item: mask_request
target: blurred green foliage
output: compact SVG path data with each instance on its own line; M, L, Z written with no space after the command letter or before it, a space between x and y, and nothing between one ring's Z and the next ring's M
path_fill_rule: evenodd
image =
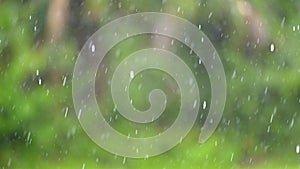
M300 103L300 59L299 52L300 36L299 21L300 1L292 0L283 1L275 0L260 1L256 0L249 1L235 0L218 1L198 0L180 0L176 1L166 0L141 1L137 0L74 0L69 2L68 15L62 37L55 42L47 38L48 11L52 1L16 0L0 0L0 168L7 168L300 168L300 154L295 152L296 146L300 144L300 117L299 113ZM225 111L218 129L210 140L201 146L196 142L206 115L207 110L199 110L199 117L195 126L183 142L173 149L162 155L143 160L129 159L112 155L100 148L88 138L77 121L72 105L71 84L73 67L80 49L88 38L99 28L113 19L132 13L149 11L170 13L186 19L200 28L210 39L218 51L224 66L227 78L227 99ZM138 128L145 131L140 136L155 134L165 129L175 118L179 106L177 88L172 78L157 72L146 72L133 82L130 92L135 106L142 109L149 106L145 96L154 88L159 87L170 95L166 114L156 123L149 125L153 130L134 124L130 124L124 119L117 123L112 123L113 127L124 133L129 133ZM108 55L120 54L119 58L109 57L104 61L112 66L104 78L98 79L101 93L97 96L99 100L110 95L109 84L104 83L110 79L116 65L129 54L150 44L151 36L132 38L112 49ZM180 55L197 73L201 99L207 101L209 106L210 88L204 65L195 66L196 57L190 57L189 50L175 41L173 52ZM108 113L107 120L117 114L110 98L98 105ZM151 80L161 78L166 77L167 81L151 85ZM139 92L137 88L142 80L144 89ZM104 71L99 67L99 74ZM274 45L274 51L270 48Z

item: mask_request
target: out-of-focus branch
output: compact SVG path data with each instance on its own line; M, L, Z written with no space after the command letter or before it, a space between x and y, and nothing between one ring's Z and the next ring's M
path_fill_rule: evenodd
M255 11L250 3L244 0L238 0L237 3L237 7L241 15L242 16L247 20L250 28L251 37L255 40L258 45L261 41L261 43L265 43L267 39L266 31L265 28L262 23L261 16Z
M47 41L55 42L60 40L60 38L61 38L65 28L68 16L68 11L69 1L71 0L51 0L49 3L48 13L47 16L46 35Z

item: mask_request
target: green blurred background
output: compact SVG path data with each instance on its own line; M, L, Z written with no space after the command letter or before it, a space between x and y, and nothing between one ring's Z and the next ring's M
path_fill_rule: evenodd
M300 1L296 0L254 0L250 1L238 0L127 0L0 0L0 168L150 168L173 169L186 168L300 168L300 56ZM198 143L198 136L206 116L210 101L210 87L208 77L203 64L199 64L195 56L191 56L188 48L176 41L170 50L179 55L195 71L200 89L201 99L207 106L201 106L196 124L187 137L173 149L161 155L145 159L128 159L114 155L100 148L85 134L76 117L73 107L71 89L72 73L77 56L84 43L97 29L116 18L138 12L162 12L172 14L186 19L197 26L209 37L219 54L223 63L227 80L227 100L222 120L213 136L203 145ZM166 129L175 120L180 103L177 84L168 75L153 71L148 71L136 77L129 89L134 105L141 110L150 106L146 99L149 92L154 88L162 88L168 96L168 105L164 116L158 121L146 127L130 123L120 116L114 108L108 82L113 73L113 68L132 52L150 45L157 41L169 42L171 40L148 35L131 38L117 45L107 54L122 57L106 57L105 63L112 66L106 71L101 65L99 69L97 96L100 108L107 112L105 116L112 126L121 132L142 137L156 134ZM168 79L165 81L158 80L162 78ZM137 129L142 132L136 133Z

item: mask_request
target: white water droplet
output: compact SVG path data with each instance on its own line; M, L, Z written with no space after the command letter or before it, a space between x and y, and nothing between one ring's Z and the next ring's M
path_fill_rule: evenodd
M39 69L37 69L36 72L36 76L40 75L39 74Z
M210 20L211 16L212 18L213 12L210 12L208 17Z
M63 79L63 86L65 86L66 82L66 76L64 76Z
M198 25L198 29L201 30L202 29L202 25Z
M138 90L141 90L142 86L142 84L139 84L138 86Z
M144 159L146 160L150 157L148 156L150 155L146 154Z
M190 78L189 81L189 85L193 85L193 81L194 82L192 78Z
M283 18L281 22L281 28L283 28L285 23L286 17L283 17Z
M91 47L92 52L94 53L95 51L95 47L94 43Z
M66 107L65 111L65 115L64 115L66 119L68 113L68 109L70 108Z
M124 165L126 161L126 157L124 157L123 160L122 164L123 162L123 166Z
M85 169L85 163L83 163L82 168L83 169Z
M234 153L232 153L231 156L230 161L232 162L233 161Z
M38 84L41 85L42 83L42 79L40 77L38 80Z
M81 117L81 111L82 113L81 108L78 113L78 119L82 118Z
M268 90L268 87L266 87L264 91L264 94L267 94Z
M204 109L206 109L206 101L204 101L202 107Z
M183 137L180 137L180 142L179 143L181 144L183 140Z
M7 164L7 167L10 167L11 165L12 159L10 157Z
M234 70L232 74L231 79L234 79L236 76L236 70Z
M267 133L271 132L270 131L270 126L271 128L270 124L267 129Z
M134 77L134 71L130 71L130 78L133 79Z
M270 46L270 52L274 52L275 50L275 45L272 43Z
M289 129L293 128L294 124L294 120L293 118L289 126Z
M27 139L25 140L29 141L30 140L31 132L28 132Z
M300 145L297 145L296 148L296 153L299 154L300 152Z
M193 108L195 109L197 105L197 100L194 100Z
M274 122L273 121L274 114L272 114L270 119L270 123Z

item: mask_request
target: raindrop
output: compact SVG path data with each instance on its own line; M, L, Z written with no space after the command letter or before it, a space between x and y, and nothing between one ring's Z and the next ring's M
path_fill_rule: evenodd
M150 155L146 154L144 159L146 160L150 157L148 156Z
M10 157L7 164L7 167L10 167L11 165L12 159Z
M270 123L274 122L273 121L274 114L272 114L270 119Z
M28 132L27 138L26 141L28 142L30 140L31 132Z
M37 69L36 72L36 76L40 75L39 74L39 69Z
M123 160L122 164L123 162L123 166L124 165L126 161L126 157L124 157Z
M267 133L271 132L270 131L270 124L267 129Z
M38 84L41 85L42 83L42 79L40 77L38 80Z
M189 81L189 85L193 85L193 81L194 82L192 78L190 78Z
M201 30L202 29L202 25L198 25L198 29Z
M300 152L300 145L297 145L296 148L296 153L299 154Z
M264 91L264 94L267 94L268 90L268 87L266 87Z
M197 100L194 100L193 108L195 109L197 105Z
M83 163L82 168L83 169L85 169L85 163Z
M68 109L70 108L66 107L65 111L65 115L64 115L66 119L68 113Z
M204 109L206 109L206 101L204 101L202 107Z
M275 48L275 45L272 43L270 46L270 52L274 52Z
M285 23L285 19L286 19L284 16L281 22L281 28L283 28Z
M91 48L91 49L94 54L95 50L95 45L93 44Z
M80 119L81 115L81 111L82 113L81 108L78 113L78 119Z
M142 84L139 84L138 86L138 90L141 90L142 86Z
M208 17L210 20L211 16L212 18L213 12L210 12Z
M202 62L201 59L198 60L199 66Z
M231 79L234 79L236 76L236 70L234 70L232 74Z
M134 75L134 71L130 71L130 78L133 79Z
M234 153L232 153L231 156L230 161L232 162L233 161Z
M294 120L293 118L290 124L289 129L293 128L294 124Z
M65 86L66 82L66 76L64 76L63 79L63 86Z

